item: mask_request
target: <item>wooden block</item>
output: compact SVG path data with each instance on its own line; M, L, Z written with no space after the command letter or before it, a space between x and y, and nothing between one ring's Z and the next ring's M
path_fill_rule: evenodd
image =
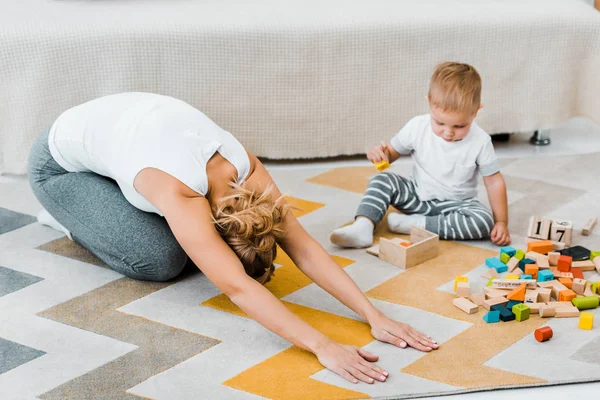
M574 277L574 276L572 272L562 272L552 268L548 269L553 273L556 279L565 278L573 279Z
M383 160L383 161L376 163L374 163L375 167L380 171L384 171L386 169L390 167L390 165L388 161L387 160Z
M491 298L484 301L482 306L488 311L495 305L503 304L504 305L508 303L507 299L503 297L497 297L495 298Z
M595 257L593 261L594 262L596 271L600 274L600 257Z
M546 241L532 242L528 243L527 249L528 255L529 253L530 252L535 252L539 254L546 254L553 251L553 243L548 240L544 240Z
M535 289L537 287L537 283L534 279L528 280L513 280L497 279L493 279L491 287L495 289L514 289L519 287L523 284L526 284L527 288L531 289Z
M580 321L578 326L580 329L591 330L593 326L594 314L587 312L582 312L580 316Z
M453 305L465 312L465 313L469 314L473 314L477 312L479 308L476 304L473 303L469 300L465 298L459 297L460 298L455 298L453 301Z
M532 276L534 280L537 280L539 269L540 268L536 265L538 264L526 264L524 273Z
M455 278L454 285L454 290L455 294L457 292L458 284L462 282L468 282L468 277L466 276L458 276Z
M564 302L573 300L576 296L576 293L569 289L567 289L559 292L559 296L558 299L560 302L564 301L566 301Z
M588 271L594 271L595 269L595 265L593 261L589 260L584 260L582 261L573 261L571 265L572 268L581 268L581 270L585 272Z
M572 234L573 226L571 221L562 220L556 219L552 219L549 239L553 241L564 243L567 246L571 246L572 238Z
M567 288L572 290L573 282L574 281L570 278L561 278L557 279L565 286L567 287Z
M551 298L551 292L552 292L550 288L539 288L538 290L537 288L538 296L538 301L541 302L549 302Z
M552 281L538 282L537 281L537 286L544 288L550 288L556 284L556 283L560 283L556 280L550 280Z
M511 273L517 269L521 270L518 268L520 260L515 257L512 257L507 264L508 269L509 273Z
M485 293L475 293L470 296L470 300L475 304L479 306L483 305L483 303L486 299L486 297Z
M545 239L549 239L551 228L552 221L550 219L531 216L530 219L528 228L527 232L527 236L533 238L545 240Z
M555 251L559 251L563 250L567 247L565 243L563 242L559 242L553 241L553 250Z
M507 295L507 299L512 300L524 301L527 285L528 284L524 283L518 287L514 289L508 294Z
M506 297L506 296L509 292L509 290L504 290L496 289L489 287L485 287L484 290L485 294L487 298L491 298Z
M554 285L551 289L551 297L556 300L559 301L560 301L560 294L561 292L569 290L567 287L562 284L557 284L559 285Z
M583 295L586 285L587 281L583 279L581 279L575 278L577 279L573 279L572 289L576 294Z
M559 258L561 254L558 252L552 252L548 253L548 260L550 265L552 266L556 266L558 263Z
M560 308L571 307L574 305L570 302L572 301L554 301L546 303L548 306L554 308Z
M375 244L370 247L366 249L366 252L371 255L377 256L378 258L379 254L379 244Z
M467 298L470 296L470 284L467 282L459 282L458 285L457 290L456 292L457 296Z
M547 326L545 326L535 330L534 335L534 336L538 342L543 342L547 341L551 339L553 335L553 332L551 328Z
M556 309L552 307L546 306L548 305L542 305L544 306L540 306L538 310L538 314L543 318L554 317L556 314Z
M537 303L538 301L539 294L537 290L526 290L525 295L524 303Z
M520 322L522 322L528 319L529 319L531 311L528 305L521 303L520 304L514 305L511 310L514 315L515 315L515 319Z
M587 236L589 236L593 230L597 222L597 217L593 217L589 219L585 225L582 230L582 235Z
M578 317L580 314L580 312L576 307L572 306L570 307L564 307L556 308L556 313L555 317L558 318L565 318Z
M513 274L509 274L504 277L504 280L520 280L519 275Z
M557 269L562 272L569 272L572 266L572 257L568 256L561 255L559 258L558 264L557 265Z
M540 307L545 305L545 303L537 302L539 303L527 303L527 304L530 308L531 315L532 314L539 314L539 311Z
M544 255L540 255L536 260L536 263L540 269L546 269L550 268L548 257Z
M439 253L439 236L431 232L413 226L411 229L411 238L412 246L408 247L404 247L390 240L383 238L380 239L380 247L379 258L403 269L408 269L436 257Z
M598 308L599 305L600 307L600 298L596 296L589 296L585 297L572 299L572 304L580 310L594 309Z
M584 275L582 270L580 269L582 268L571 268L571 272L573 275L573 279L584 279Z
M489 279L496 278L500 276L500 275L496 270L495 268L487 268L484 273L481 274L482 277Z

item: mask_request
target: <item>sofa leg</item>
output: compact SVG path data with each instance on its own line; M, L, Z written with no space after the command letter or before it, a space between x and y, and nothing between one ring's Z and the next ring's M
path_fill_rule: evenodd
M550 134L551 130L549 129L539 129L541 130L536 130L533 135L530 139L530 143L535 145L538 146L545 146L550 144L551 143Z

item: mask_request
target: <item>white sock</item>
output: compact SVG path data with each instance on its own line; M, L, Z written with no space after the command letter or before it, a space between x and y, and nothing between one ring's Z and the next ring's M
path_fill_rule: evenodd
M426 220L426 215L417 214L409 215L397 213L390 213L387 218L389 230L396 233L406 234L410 234L411 229L412 225L425 230Z
M363 248L371 246L373 242L373 236L374 224L370 219L358 217L352 224L335 230L331 233L330 238L331 242L341 247L354 248Z
M64 233L68 236L70 240L73 240L70 232L64 227L53 217L44 209L38 213L37 218L38 222L43 225L48 226L56 230Z

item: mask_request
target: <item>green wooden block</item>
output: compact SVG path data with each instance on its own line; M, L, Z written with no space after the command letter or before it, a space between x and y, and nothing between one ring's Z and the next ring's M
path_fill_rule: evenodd
M486 285L486 287L488 287L492 286L492 281L496 278L490 278Z
M593 261L595 257L596 257L600 256L600 250L594 250L596 251L591 251L590 254L590 260L592 260Z
M595 293L599 292L598 291L598 282L595 282L591 284L591 290Z
M510 260L511 257L506 253L501 253L500 256L500 260L505 264L507 264Z
M512 311L515 316L516 320L521 322L526 320L529 319L530 313L530 309L527 305L520 303L522 304L517 304L512 307Z
M593 309L599 307L600 303L600 299L596 296L585 296L587 297L575 298L571 300L572 304L580 310Z
M515 255L514 257L520 260L523 260L525 257L525 252L519 249L520 250L517 250Z

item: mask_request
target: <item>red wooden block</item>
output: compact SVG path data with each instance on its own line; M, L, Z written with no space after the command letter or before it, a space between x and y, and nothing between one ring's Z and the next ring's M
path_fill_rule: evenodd
M573 278L576 279L585 279L581 268L571 268L571 273L573 273Z
M572 257L568 256L561 255L559 258L557 266L558 271L565 272L570 272L572 264Z
M545 326L535 330L534 335L537 341L539 342L543 342L548 340L552 338L553 336L553 332L550 326Z
M559 278L558 280L565 286L569 289L572 289L573 285L573 280L570 278Z

